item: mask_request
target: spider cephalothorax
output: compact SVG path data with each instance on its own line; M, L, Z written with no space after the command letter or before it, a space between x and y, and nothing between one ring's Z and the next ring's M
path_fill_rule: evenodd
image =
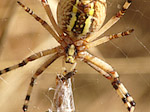
M57 40L60 45L54 48L45 50L34 54L24 59L21 63L11 66L0 71L0 76L2 74L26 65L27 63L48 55L53 54L50 58L45 61L32 77L31 80L23 108L23 111L27 111L31 93L35 82L38 76L42 74L47 67L52 64L55 60L61 56L66 57L66 63L70 63L73 64L71 71L63 80L67 80L67 78L71 78L75 72L76 63L75 59L79 59L87 64L101 74L110 81L113 87L117 92L120 97L127 108L129 112L133 112L135 108L135 103L133 99L130 95L127 90L124 86L120 81L118 73L108 64L99 58L96 57L86 51L86 50L90 48L101 44L109 41L113 39L126 36L132 33L133 29L122 32L115 34L101 37L100 39L96 39L100 36L119 20L125 13L131 4L132 0L127 0L120 11L114 16L101 28L102 25L106 16L106 0L60 0L58 4L57 13L58 25L56 22L52 14L52 12L47 0L41 0L42 3L52 24L54 28L53 30L49 24L38 16L31 10L20 2L18 0L18 4L24 8L26 12L32 16Z

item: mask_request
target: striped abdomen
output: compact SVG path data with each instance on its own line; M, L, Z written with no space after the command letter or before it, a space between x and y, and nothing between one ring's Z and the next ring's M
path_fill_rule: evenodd
M72 38L78 38L76 39L84 38L88 37L90 34L91 33L98 30L102 25L105 19L106 13L106 0L60 0L59 5L58 3L57 14L57 18L59 27Z

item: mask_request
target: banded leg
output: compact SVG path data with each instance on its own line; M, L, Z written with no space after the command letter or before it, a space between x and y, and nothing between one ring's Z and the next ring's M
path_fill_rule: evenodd
M41 23L42 26L47 30L48 30L49 33L60 43L61 43L61 40L55 32L47 23L47 22L42 19L34 13L31 9L27 7L19 1L16 2L20 5L20 6L24 8L25 11L35 18L35 20L36 20Z
M86 63L96 70L100 73L104 75L107 79L109 79L112 85L117 92L117 93L121 98L127 108L129 112L133 112L135 108L135 103L133 99L130 95L127 90L121 82L120 82L118 73L108 64L100 59L94 56L93 56L87 52L82 52L84 53L80 54L80 58L83 58L84 62Z
M134 29L130 29L132 30L129 30L115 34L107 36L105 36L99 39L94 41L87 44L86 47L88 49L92 47L94 47L98 45L102 44L111 40L114 39L126 36L130 34L134 31Z
M49 5L47 0L41 0L42 3L44 8L45 8L45 10L52 24L56 31L59 35L60 37L63 33L63 32L59 27L56 22L54 18L51 10L50 5Z
M9 67L2 70L0 70L0 75L1 75L7 72L11 71L20 67L22 67L26 65L27 63L35 60L47 55L49 55L57 52L57 49L61 48L59 47L55 47L55 48L42 51L34 54L30 56L25 59L20 63Z
M121 17L125 14L127 9L128 9L131 4L132 0L126 0L125 4L123 5L122 10L121 10L107 22L100 30L94 33L94 34L84 40L86 40L88 42L92 41L101 35L106 31L113 25L120 20Z
M28 105L30 98L33 87L35 83L35 81L40 74L51 64L60 56L57 54L56 54L53 56L44 63L36 72L31 79L31 80L27 93L23 107L23 110L24 112L27 111L28 107Z

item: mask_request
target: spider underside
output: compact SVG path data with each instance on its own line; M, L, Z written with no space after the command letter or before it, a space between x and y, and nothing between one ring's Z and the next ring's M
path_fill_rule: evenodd
M56 39L60 46L50 49L45 50L34 54L24 59L21 63L11 66L0 71L0 75L10 71L26 65L27 63L48 55L53 54L53 56L48 59L35 73L32 77L29 86L23 107L23 112L27 111L31 93L36 80L39 75L59 57L64 56L66 63L70 63L72 66L72 71L74 71L77 63L76 60L79 60L84 62L100 73L110 81L113 87L122 100L129 112L133 112L135 108L135 103L133 99L130 95L127 90L124 86L120 81L118 73L108 64L100 59L87 52L87 49L101 44L109 41L113 39L126 36L133 32L133 29L122 32L115 34L101 37L100 39L96 39L100 36L119 20L125 13L128 8L131 4L132 0L127 0L120 11L114 16L104 25L102 26L105 19L106 13L106 0L60 0L58 6L57 11L58 25L56 22L52 14L52 12L47 0L41 0L43 6L55 30L53 30L47 22L42 19L38 16L31 10L19 1L17 3L24 8L24 10L32 16ZM64 77L67 78L71 78L72 75Z

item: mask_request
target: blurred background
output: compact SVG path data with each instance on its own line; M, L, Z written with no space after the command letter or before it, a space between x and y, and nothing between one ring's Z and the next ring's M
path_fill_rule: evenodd
M91 49L90 48L89 52L111 64L120 75L121 80L132 96L137 104L135 112L150 112L150 37L149 39L150 31L150 0L134 0L131 6L128 10L125 16L116 24L107 31L104 35L111 34L127 30L133 28L136 30L131 35L125 38L120 38ZM50 34L37 22L19 6L17 5L16 0L1 0L0 3L0 69L13 65L18 63L26 57L36 52L40 51L57 46L58 44ZM112 87L109 81L95 71L83 62L78 62L77 68L78 72L73 79L73 89L76 111L77 112L127 112L127 110L122 102L120 98ZM0 106L1 112L18 112L22 111L22 105L23 105L30 79L37 69L44 61L46 57L33 62L22 68L15 70L0 77ZM45 112L49 108L51 108L53 97L54 91L48 91L49 88L55 88L55 82L56 74L61 72L62 62L62 58L60 58L49 67L38 79L33 91L30 103L29 104L29 112ZM34 10L35 13L45 20L50 24L50 23L44 9L41 4L39 0L19 0ZM108 4L106 22L121 8L125 1L126 0L107 0L107 6ZM56 19L56 11L58 0L49 0L53 13Z

